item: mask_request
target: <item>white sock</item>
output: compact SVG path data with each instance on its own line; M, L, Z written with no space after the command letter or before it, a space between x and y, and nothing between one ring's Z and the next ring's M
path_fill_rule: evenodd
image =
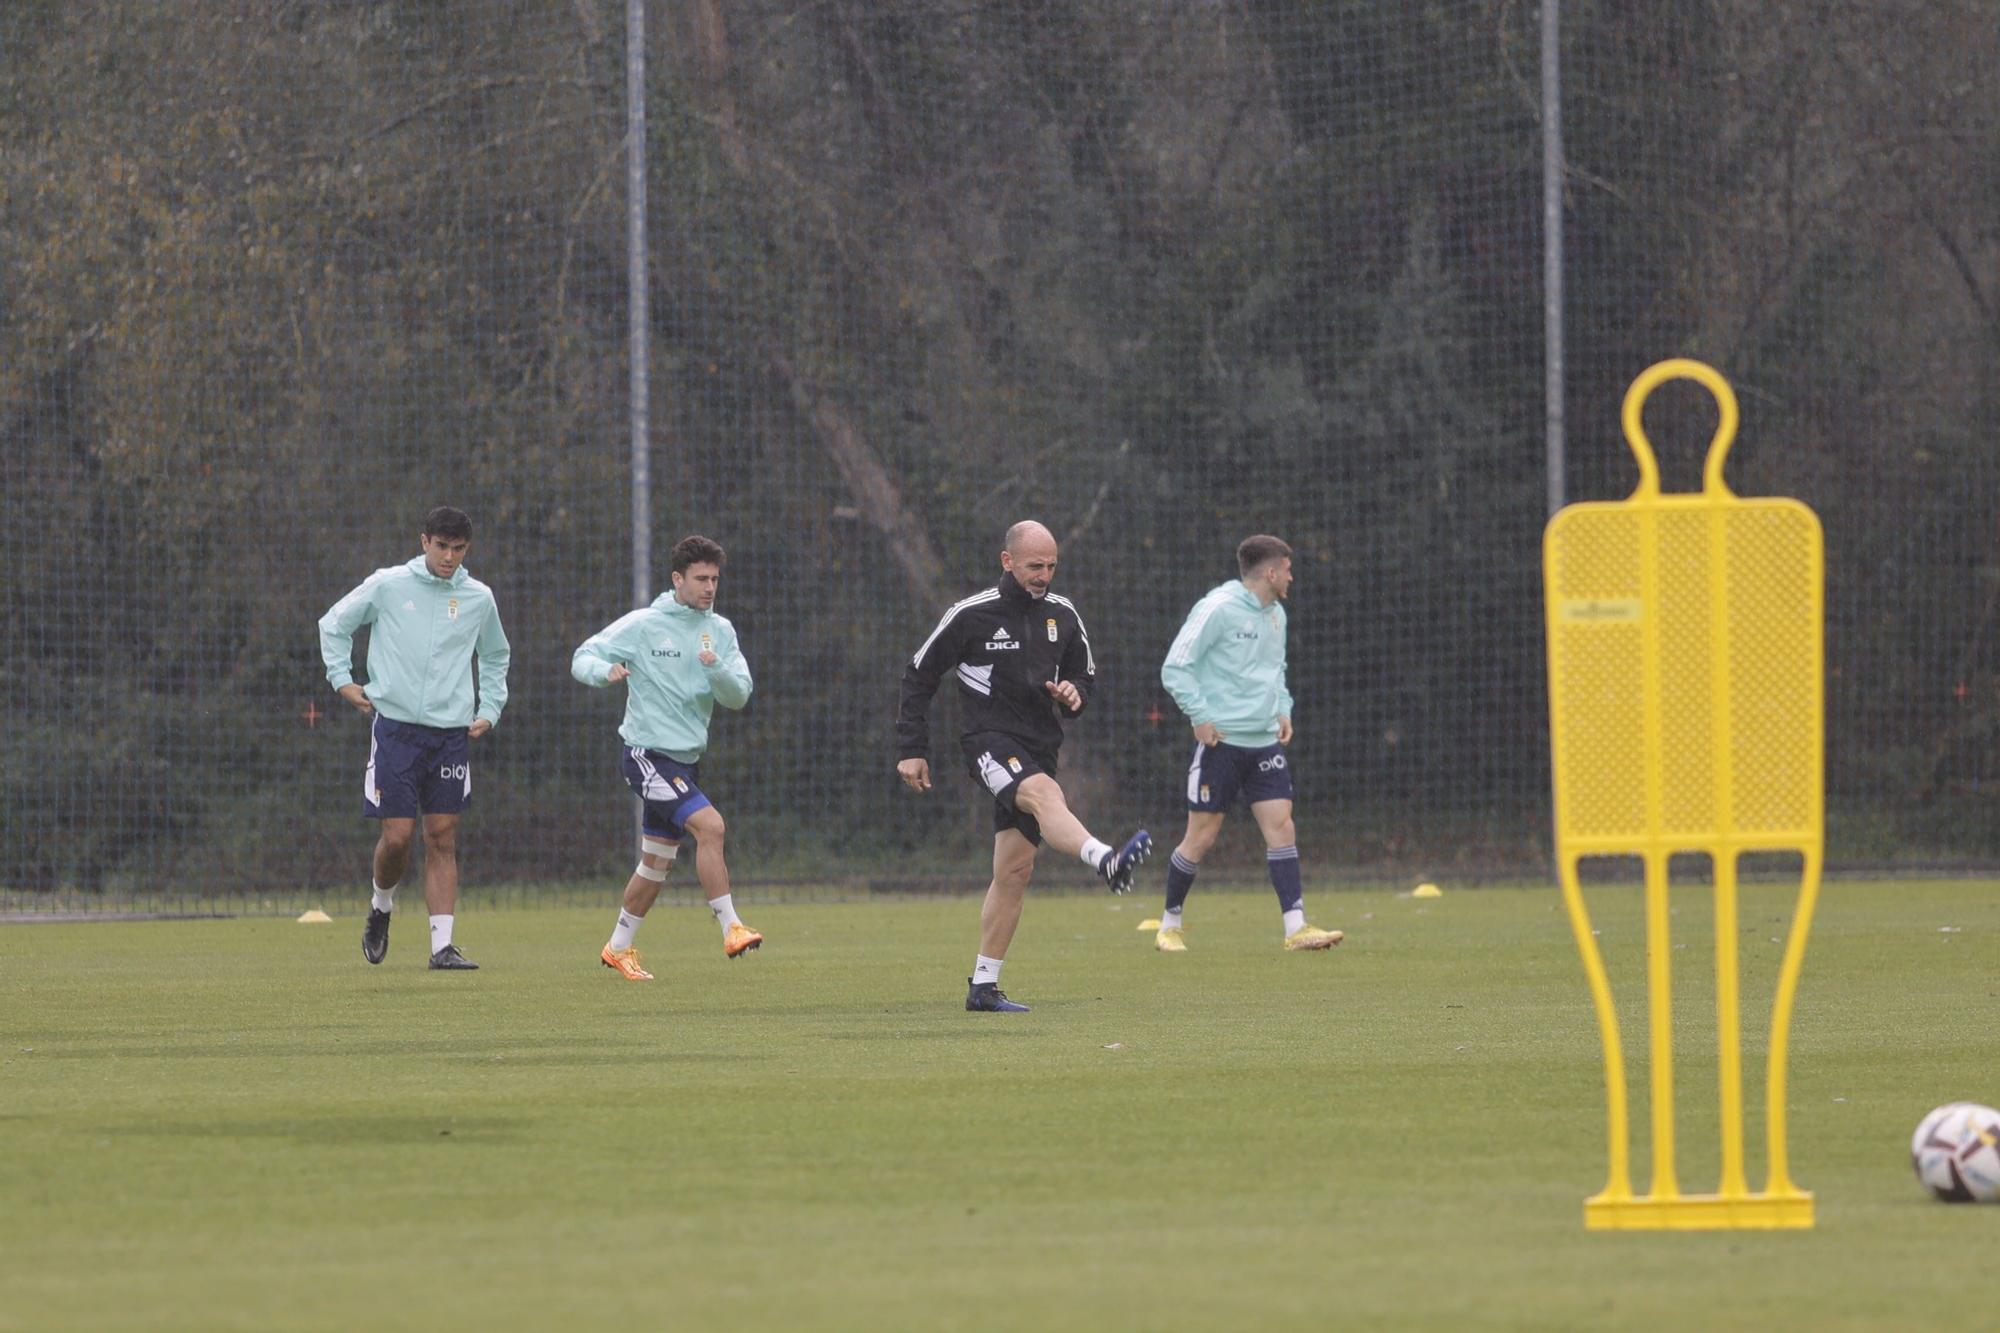
M708 900L708 904L725 938L729 927L734 924L742 924L733 907L732 895L725 894L719 897Z
M393 911L393 901L394 887L386 888L372 883L371 909L387 913Z
M621 909L618 915L617 924L611 936L607 947L614 951L622 950L632 946L636 931L644 919Z
M974 972L972 976L972 984L977 985L998 982L1003 960L977 954Z
M1303 928L1305 924L1305 915L1301 907L1283 912L1283 925L1284 933L1288 937Z
M450 914L437 915L433 914L429 918L431 941L431 952L435 954L452 943L454 917Z
M1160 929L1172 929L1177 930L1182 929L1182 912L1179 908L1171 911L1164 911L1160 920Z
M1113 849L1107 844L1094 838L1087 838L1080 852L1080 859L1092 869L1097 869L1104 858L1112 854Z

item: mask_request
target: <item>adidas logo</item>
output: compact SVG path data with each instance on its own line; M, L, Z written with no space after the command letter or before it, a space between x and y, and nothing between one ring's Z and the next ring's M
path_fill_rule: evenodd
M1007 630L1004 626L997 629L994 633L993 638L997 641L1003 641L1011 638Z
M402 609L409 610L415 610L416 608L413 600L406 600Z

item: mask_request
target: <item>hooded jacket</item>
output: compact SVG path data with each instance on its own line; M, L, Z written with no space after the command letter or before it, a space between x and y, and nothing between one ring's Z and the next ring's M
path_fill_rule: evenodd
M1277 743L1277 718L1292 716L1293 700L1286 683L1286 613L1281 603L1264 604L1239 578L1215 587L1194 606L1171 645L1161 669L1161 680L1191 724L1214 723L1227 744L1247 748L1259 748Z
M448 579L432 575L422 555L402 565L379 569L333 605L317 623L329 683L337 690L353 682L353 635L364 625L371 626L365 692L379 713L393 720L444 729L468 727L477 717L496 725L507 700L507 675L511 653L490 588L459 566ZM473 654L478 656L477 711L472 676Z
M628 744L665 753L681 763L697 764L706 750L709 721L716 703L733 710L745 707L754 685L731 621L715 612L686 606L667 591L647 607L628 613L585 641L573 652L571 672L578 681L599 689L608 685L610 668L617 663L629 668L626 709L619 733ZM706 648L718 658L714 666L703 666L698 656Z

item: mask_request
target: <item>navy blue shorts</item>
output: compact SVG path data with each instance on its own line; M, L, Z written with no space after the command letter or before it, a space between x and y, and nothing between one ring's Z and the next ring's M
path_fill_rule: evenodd
M458 814L469 804L471 779L467 728L436 728L393 720L377 713L371 723L371 745L364 781L364 814L374 818L414 818L427 814Z
M684 834L688 818L703 808L712 808L712 802L698 787L698 765L684 764L663 753L637 747L626 747L622 761L623 772L630 787L641 798L644 808L642 826L644 833L677 844Z
M1284 746L1276 744L1253 749L1224 744L1197 746L1187 775L1186 792L1187 809L1197 812L1224 812L1240 794L1248 805L1269 800L1292 800L1294 791Z
M1053 755L1038 753L1005 733L985 732L963 736L961 743L970 774L989 791L994 801L994 830L996 834L1011 829L1018 831L1038 848L1042 842L1041 829L1033 816L1019 810L1015 804L1020 782L1037 773L1055 774L1057 764Z

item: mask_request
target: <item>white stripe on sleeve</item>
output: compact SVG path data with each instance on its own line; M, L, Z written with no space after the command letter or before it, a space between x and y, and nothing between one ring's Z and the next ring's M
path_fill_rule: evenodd
M1208 620L1221 604L1221 599L1204 598L1197 606L1171 645L1166 661L1166 665L1181 666L1190 666L1193 661L1195 646Z
M967 598L956 603L948 609L930 635L923 643L912 658L912 665L920 667L922 660L934 642L959 613L969 607L997 599L1001 595L996 587Z

